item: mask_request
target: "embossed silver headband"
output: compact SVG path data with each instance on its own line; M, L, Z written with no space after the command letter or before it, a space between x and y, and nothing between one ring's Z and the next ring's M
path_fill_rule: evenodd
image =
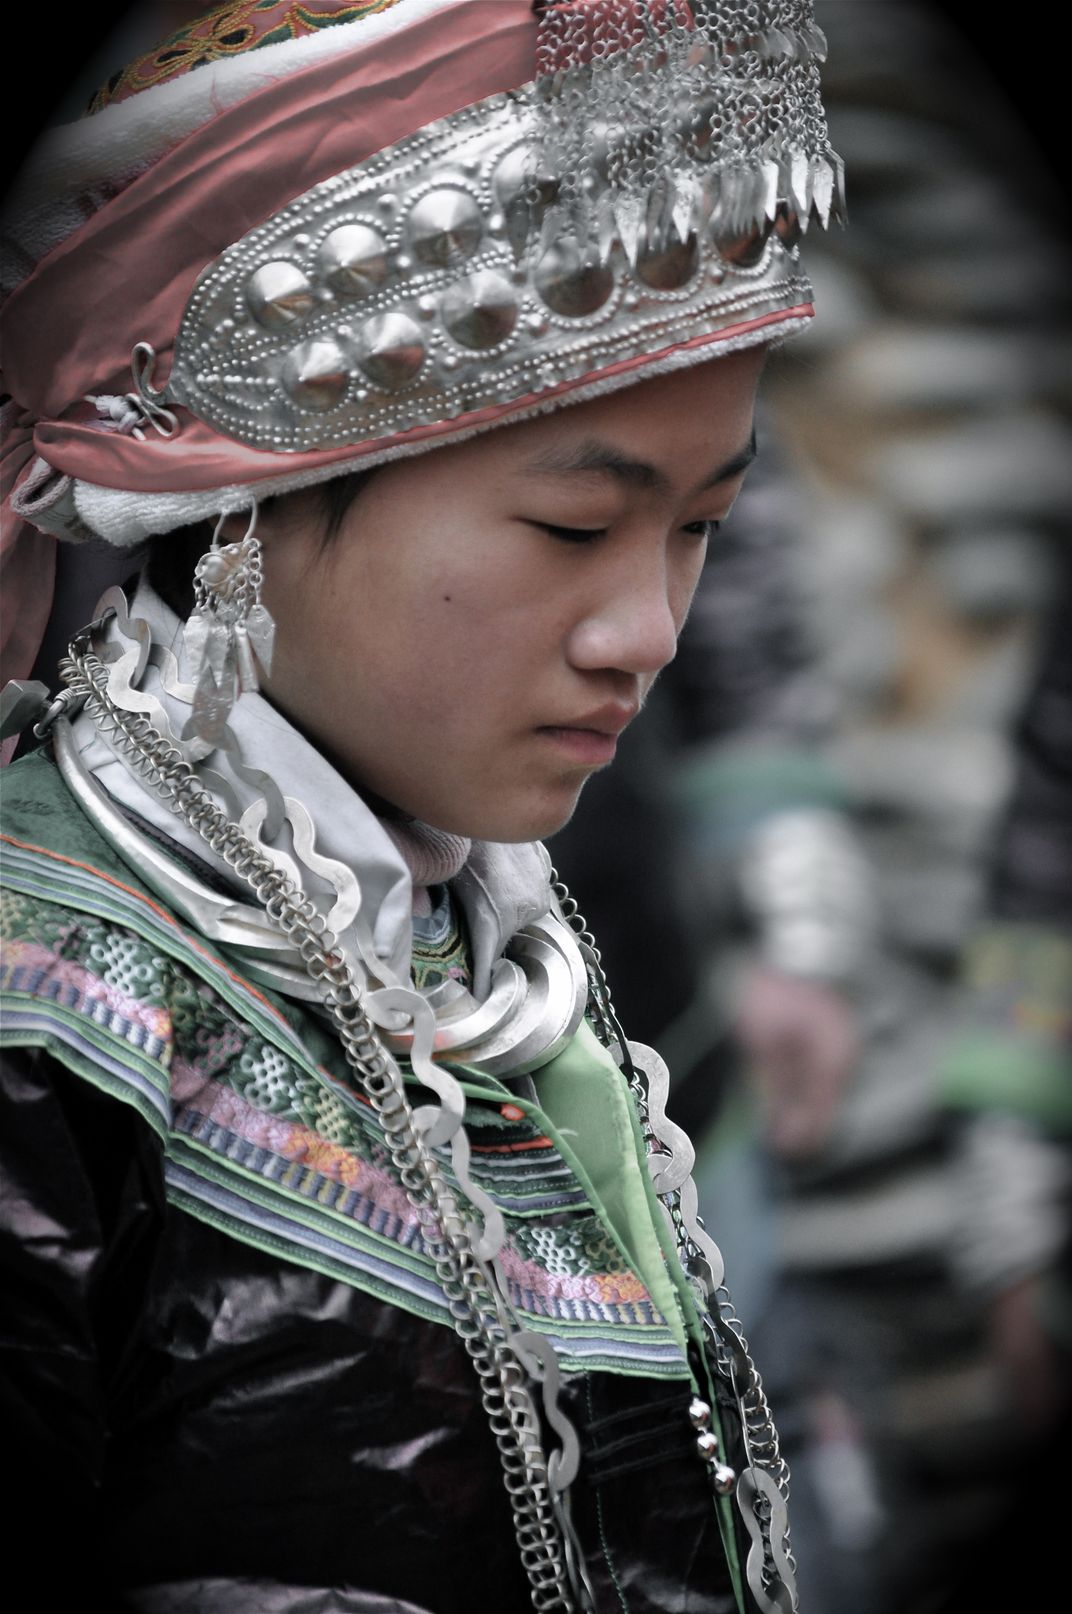
M816 74L824 43L803 0L598 0L588 3L547 7L540 35L540 77L520 90L494 95L435 123L305 193L236 243L204 271L182 317L167 387L156 392L141 369L137 395L148 412L179 404L228 437L256 448L293 453L374 441L546 395L706 342L766 340L771 326L810 316L810 289L797 264L797 242L812 217L824 224L842 212L842 166L827 141Z

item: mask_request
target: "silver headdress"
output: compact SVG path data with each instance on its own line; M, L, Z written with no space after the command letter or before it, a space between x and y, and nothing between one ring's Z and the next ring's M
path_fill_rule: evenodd
M796 331L812 317L811 290L798 262L798 241L813 219L824 226L843 212L841 163L829 146L817 79L825 45L806 0L397 0L360 19L325 23L313 35L244 52L135 94L60 136L28 171L9 226L23 255L65 217L70 231L10 295L6 366L12 392L34 429L13 508L49 532L95 533L122 544L356 468L424 449ZM91 293L98 319L88 328L81 314ZM50 186L61 190L63 207L42 201Z
M150 401L181 405L224 434L255 447L292 452L366 441L379 444L420 427L477 419L484 412L625 383L658 355L700 358L708 341L727 347L769 339L769 324L808 317L810 289L797 264L795 247L812 216L824 223L842 207L841 165L828 146L816 75L824 41L799 1L595 0L543 9L536 81L462 109L303 194L207 267L182 317L169 384Z

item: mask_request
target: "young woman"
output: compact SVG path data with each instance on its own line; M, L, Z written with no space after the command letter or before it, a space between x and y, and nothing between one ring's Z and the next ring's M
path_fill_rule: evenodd
M7 774L4 1149L12 1187L3 1240L12 1297L4 1337L7 1414L27 1453L29 1509L62 1508L64 1554L35 1568L35 1607L90 1589L113 1608L210 1611L787 1610L796 1606L778 1439L695 1205L689 1142L665 1117L666 1067L621 1032L592 943L537 839L561 826L674 651L711 531L729 510L754 452L751 408L766 345L812 315L794 244L807 217L838 205L813 65L821 42L800 2L374 0L300 7L259 2L215 11L112 82L109 103L34 159L8 225L28 268L8 302L10 508L42 533L150 545L148 570L127 592L112 587L64 659L59 699L23 683L8 702L46 743ZM40 567L39 539L21 532L11 564Z

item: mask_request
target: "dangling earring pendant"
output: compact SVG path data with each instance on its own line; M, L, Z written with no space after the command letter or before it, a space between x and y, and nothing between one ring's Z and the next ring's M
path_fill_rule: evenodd
M219 539L224 517L217 523L211 548L198 562L194 577L195 607L183 631L190 680L195 686L194 710L183 734L217 746L237 694L255 692L259 687L257 664L269 675L276 625L260 598L263 580L261 543L256 535L257 507L253 505L248 530L239 542L221 545Z

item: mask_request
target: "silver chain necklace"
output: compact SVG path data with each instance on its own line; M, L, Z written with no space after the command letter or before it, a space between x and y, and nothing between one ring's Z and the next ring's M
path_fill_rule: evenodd
M568 1516L568 1485L576 1469L577 1452L564 1449L544 1455L538 1411L528 1382L542 1369L547 1402L557 1388L557 1369L541 1338L520 1327L493 1267L475 1255L471 1228L441 1170L409 1100L400 1068L383 1044L365 1008L357 980L336 939L307 896L218 807L181 754L145 717L116 706L105 693L109 668L81 639L72 644L60 670L71 697L82 699L98 727L144 779L251 888L273 924L296 949L331 1018L347 1062L380 1121L392 1164L420 1221L421 1235L448 1303L451 1319L477 1374L482 1404L500 1456L519 1552L536 1614L572 1614L593 1606ZM555 1406L553 1422L560 1425L564 1414Z
M333 933L303 891L218 807L181 754L144 716L117 706L107 694L109 667L90 649L88 629L73 642L60 670L68 689L41 730L69 703L82 702L102 733L154 791L249 885L270 921L296 951L336 1029L345 1058L381 1123L392 1164L420 1220L421 1235L448 1303L451 1319L477 1374L484 1411L500 1456L519 1552L536 1614L582 1614L595 1606L569 1515L568 1489L579 1463L578 1439L556 1403L558 1376L554 1355L542 1337L520 1327L495 1266L476 1254L473 1233L413 1111L401 1072L366 1010L360 986ZM589 980L588 1010L595 1032L627 1077L648 1150L648 1165L688 1281L703 1299L699 1309L716 1371L738 1407L747 1464L739 1476L724 1462L707 1403L695 1397L688 1411L715 1496L733 1493L750 1539L744 1574L761 1614L792 1614L797 1608L795 1566L788 1543L788 1473L761 1381L723 1281L721 1256L701 1224L690 1172L694 1156L689 1140L665 1115L667 1069L651 1050L627 1041L615 1014L596 944L567 888L552 870L552 891L576 938ZM545 1455L531 1382L541 1388L552 1426L566 1432L562 1448Z

